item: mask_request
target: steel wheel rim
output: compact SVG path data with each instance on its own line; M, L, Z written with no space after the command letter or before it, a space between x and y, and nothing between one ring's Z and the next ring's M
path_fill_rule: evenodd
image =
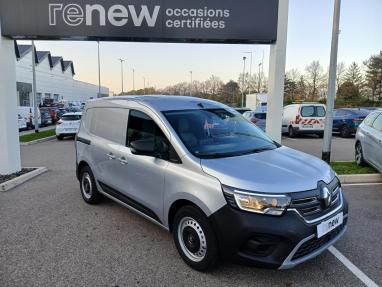
M178 230L177 234L179 243L181 248L183 252L190 260L194 262L198 262L202 261L205 257L207 252L207 242L206 237L202 228L197 221L190 217L185 217L181 219L181 220L178 226ZM189 249L189 243L185 243L185 232L191 229L193 230L197 236L196 238L199 242L198 241L199 246L198 251L194 252Z
M82 192L83 194L86 199L90 199L92 195L92 183L90 175L87 172L83 174L81 182Z
M362 155L362 147L358 144L356 148L355 158L357 163L359 163L357 164L361 163Z

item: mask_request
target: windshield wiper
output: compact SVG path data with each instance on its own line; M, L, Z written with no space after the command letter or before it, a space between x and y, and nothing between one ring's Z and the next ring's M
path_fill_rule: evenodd
M258 148L242 152L240 155L244 155L256 153L262 153L260 152L270 151L275 149L277 148L271 147L265 147L261 148Z

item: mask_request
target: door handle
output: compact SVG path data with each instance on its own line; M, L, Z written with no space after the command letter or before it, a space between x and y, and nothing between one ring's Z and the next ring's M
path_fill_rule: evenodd
M120 159L119 157L119 162L123 165L127 165L128 164L128 160L127 162L126 158L122 157Z
M115 157L117 156L113 155L113 153L109 153L108 155L107 153L107 156L109 160L113 160L117 158Z

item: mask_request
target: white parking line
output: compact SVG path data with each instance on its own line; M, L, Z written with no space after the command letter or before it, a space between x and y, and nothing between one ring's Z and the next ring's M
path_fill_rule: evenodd
M340 261L358 278L367 286L370 287L380 287L364 273L357 267L339 251L334 247L332 245L328 250Z

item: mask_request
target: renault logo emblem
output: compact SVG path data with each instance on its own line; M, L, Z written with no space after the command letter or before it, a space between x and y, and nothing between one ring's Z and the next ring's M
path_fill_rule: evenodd
M327 187L323 187L321 190L321 205L323 208L327 208L331 205L332 201L332 195L330 191Z

